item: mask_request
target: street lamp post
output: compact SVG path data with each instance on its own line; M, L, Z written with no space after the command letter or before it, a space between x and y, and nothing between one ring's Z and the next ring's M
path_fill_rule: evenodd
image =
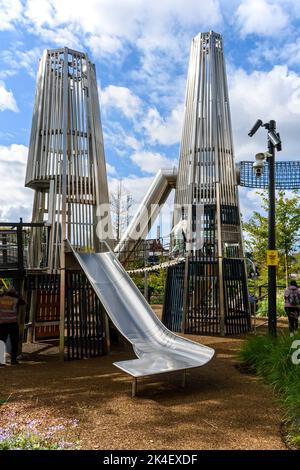
M267 123L263 124L261 120L258 120L248 134L251 138L262 125L268 132L268 152L266 158L268 162L269 176L268 186L269 192L268 232L268 247L269 253L276 252L276 231L275 190L275 156L276 148L279 152L281 149L281 142L279 133L276 132L276 123L273 119ZM269 333L275 336L277 334L276 295L276 263L272 263L268 262L268 327ZM254 164L257 176L261 176L262 172L262 165L261 157L259 157L260 161L259 163ZM256 155L260 156L263 154L258 154Z

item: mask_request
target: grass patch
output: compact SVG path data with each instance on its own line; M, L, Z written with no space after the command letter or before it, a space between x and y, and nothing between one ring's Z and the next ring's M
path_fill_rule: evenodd
M276 339L268 335L260 335L249 337L242 347L240 354L240 358L243 363L253 367L259 376L263 377L266 382L271 385L278 394L284 410L284 417L289 429L287 439L289 443L300 448L300 365L293 364L292 358L300 360L300 335L290 338L288 335L280 333ZM299 345L293 342L299 340ZM297 356L297 346L299 352Z

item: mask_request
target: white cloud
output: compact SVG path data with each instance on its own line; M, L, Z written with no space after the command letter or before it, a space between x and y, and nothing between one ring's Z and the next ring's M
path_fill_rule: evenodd
M122 184L125 189L129 191L133 199L135 204L139 204L142 200L146 193L153 179L153 176L142 177L134 175L129 175L129 176L122 178ZM119 178L109 178L108 183L110 192L114 193L117 191L119 183Z
M111 175L116 175L117 173L116 168L112 165L111 165L108 163L106 163L106 165L107 173Z
M19 110L15 99L13 95L12 91L6 89L5 85L4 83L0 81L0 111L9 110L16 112L20 111Z
M250 34L258 34L264 36L274 36L283 30L287 25L289 21L289 18L286 12L277 2L264 0L244 0L239 6L236 13L236 19L242 38Z
M1 52L0 56L3 63L7 65L8 69L5 71L5 75L14 75L17 71L21 69L25 69L31 77L35 79L37 72L38 68L39 60L42 54L42 48L37 47L27 50L19 50L15 48L9 50L5 50Z
M160 115L159 111L155 108L150 108L145 119L143 120L142 125L146 132L151 143L156 143L164 145L172 145L180 142L181 136L181 132L183 120L183 114L184 108L183 104L179 104L173 109L168 117L164 118Z
M265 122L271 119L275 120L283 142L283 151L279 153L278 158L300 159L300 153L299 149L300 131L300 76L294 72L289 70L287 66L276 66L269 71L255 71L248 73L241 68L230 72L228 83L234 136L235 152L239 159L252 159L254 154L266 148L266 131L262 128L250 139L247 134L252 126L257 119L261 119Z
M126 145L132 149L136 150L140 149L143 145L143 142L137 140L134 136L130 135L124 135L125 139L124 141L125 145Z
M252 66L263 65L265 61L271 64L277 63L275 64L283 63L292 66L300 64L300 38L295 37L293 42L286 42L280 47L272 41L266 41L264 42L260 41L257 45L252 51L249 57L250 62L254 65Z
M20 217L24 217L24 220L29 220L32 209L33 190L24 187L28 149L25 145L13 144L9 146L0 146L0 173L2 176L1 180L0 203L0 219L3 220L17 221Z
M170 159L163 155L159 153L147 151L138 151L134 153L130 156L132 162L139 166L139 167L143 172L152 174L156 173L159 169L164 168L171 168L177 164L176 160Z
M14 29L14 24L17 20L21 19L22 9L23 9L22 4L20 0L0 0L0 30L9 30Z
M253 212L261 209L261 198L259 193L262 193L262 190L255 189L251 189L244 187L239 187L239 193L240 209L242 216L243 221L247 221L251 216Z
M102 57L106 55L111 55L115 54L123 49L123 46L121 41L118 37L114 36L106 35L92 35L87 38L86 43L91 50L94 56L98 58L98 57Z
M206 0L206 2L196 2L192 0L153 0L149 3L142 0L90 0L81 1L77 0L28 0L26 4L26 17L36 28L47 27L53 28L59 25L71 24L73 29L79 30L97 36L101 30L101 35L113 37L120 37L134 43L138 37L147 37L153 44L160 45L160 41L163 36L161 32L165 32L164 37L170 36L174 27L180 24L184 26L207 24L214 26L220 24L222 19L218 0Z
M13 164L20 164L24 166L26 166L27 162L28 148L26 146L18 144L12 144L9 146L0 146L0 160L2 163Z
M133 93L129 88L121 86L109 85L101 92L101 103L106 110L112 108L120 110L127 118L134 118L141 111L142 103L141 99Z

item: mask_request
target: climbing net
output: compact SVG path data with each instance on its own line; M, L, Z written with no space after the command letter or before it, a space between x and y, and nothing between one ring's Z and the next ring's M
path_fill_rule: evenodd
M279 161L275 163L275 176L276 174L275 186L277 190L285 190L300 189L300 161ZM269 175L269 166L267 162L264 165L264 169L263 174L259 177L255 176L253 169L253 162L247 161L242 161L238 163L238 168L240 176L239 185L252 188L266 189L268 187Z

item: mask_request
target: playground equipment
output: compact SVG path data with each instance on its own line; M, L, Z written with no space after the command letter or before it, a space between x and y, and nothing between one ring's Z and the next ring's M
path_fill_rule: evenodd
M65 322L67 289L72 287L67 284L65 264L65 253L61 242L68 238L77 250L100 251L100 241L96 231L104 215L107 240L111 241L111 227L107 181L95 67L90 61L87 55L67 48L61 49L45 50L39 66L25 185L35 190L34 198L32 222L43 222L48 229L47 241L37 229L32 231L29 249L29 266L31 274L31 305L30 322L32 326L31 339L35 336L35 310L40 310L41 303L45 305L43 323L53 321L53 336L57 335L57 329L59 325L61 356L64 352L65 326L70 337L76 336L78 357L82 355L80 341L86 337L87 331ZM79 312L84 310L89 299L79 299L74 307ZM93 332L89 331L96 342L98 327ZM103 209L107 213L98 213L99 208Z
M241 231L230 117L222 39L220 35L212 32L200 34L193 39L187 83L186 104L178 173L174 170L162 170L157 174L138 211L115 250L115 256L106 246L112 246L106 170L95 70L87 55L67 48L45 51L40 63L25 185L35 190L32 223L3 224L0 234L0 277L25 281L28 308L25 321L28 341L60 337L61 356L70 359L99 356L109 350L109 317L125 337L132 343L138 359L116 365L135 377L154 373L197 367L210 360L214 351L178 337L168 330L198 334L209 333L233 334L250 330L250 320L246 273ZM162 246L159 264L146 267L140 264L129 272L141 272L161 268L168 269L162 325L119 263L126 266L130 257L138 251L141 242L147 235L160 209L173 188L175 191L174 226L184 222L187 239L185 253L167 254ZM255 178L249 169L250 162L240 162L239 167L240 184L256 187L264 183L265 174L261 179ZM289 170L297 163L297 182L286 173L286 167L277 161L278 175L286 174L285 184L300 188L300 162L286 162Z
M111 251L100 253L77 253L69 243L70 249L86 275L107 313L118 330L132 345L138 359L118 362L113 364L134 377L132 396L135 395L137 378L152 375L198 367L203 365L210 361L214 354L213 349L180 337L171 332L162 324L130 277Z
M5 344L1 339L0 342L0 365L5 365L6 363L5 356L6 352L6 348Z
M187 81L185 113L180 152L179 168L176 182L174 212L174 227L183 222L187 228L185 259L179 258L176 263L168 266L163 316L163 323L172 330L198 334L209 333L234 334L248 331L251 327L248 300L247 280L242 238L235 166L234 161L231 124L222 37L218 33L210 32L200 34L193 39ZM117 248L120 259L127 261L123 253L130 242L130 235L142 218L142 206ZM148 204L150 199L149 192L145 198ZM143 227L147 227L147 221L143 220Z
M177 169L173 168L172 170L164 169L159 170L156 175L137 211L117 245L114 250L121 262L125 264L136 249L141 240L146 238L154 223L161 207L167 199L171 191L176 188L177 174Z
M28 314L28 340L60 335L60 356L71 359L101 355L108 351L110 346L108 316L133 347L139 359L115 364L134 377L156 374L200 366L211 360L214 350L178 337L172 333L159 321L142 295L109 248L111 241L111 224L104 152L95 71L86 54L65 48L45 51L39 66L35 106L33 117L25 185L35 191L27 258L27 290L30 308ZM176 179L176 171L160 171L144 200L148 208L157 203L151 214L155 218L160 205L164 203ZM139 214L137 215L141 236L145 237L149 229L149 222L144 223ZM52 330L42 330L51 325Z
M300 161L275 161L275 188L278 190L291 190L300 188ZM236 164L238 185L251 188L265 189L268 188L269 175L268 162L264 162L264 173L260 176L256 176L253 170L253 162L247 161L243 161Z
M61 248L61 241L67 238L79 249L98 250L100 245L99 239L96 234L96 228L102 214L97 214L97 208L107 206L109 201L105 161L95 67L89 60L88 55L66 48L61 49L45 50L39 66L30 141L25 185L34 190L34 198L32 222L44 222L50 227L47 258L47 270L53 272L59 269L64 273L64 254ZM33 234L30 259L33 267L39 266L41 262L41 241L38 234ZM106 215L107 235L110 238L110 216L109 211Z

